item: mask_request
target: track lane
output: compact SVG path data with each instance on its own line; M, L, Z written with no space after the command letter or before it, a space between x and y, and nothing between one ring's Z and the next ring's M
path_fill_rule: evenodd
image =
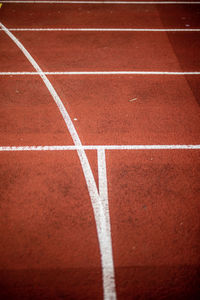
M51 97L38 76L34 78L28 77L1 77L0 78L1 91L0 100L1 105L0 110L0 123L1 145L10 145L14 144L19 145L46 145L58 144L62 145L63 141L69 145L73 144L72 138L66 128L65 124L57 109L56 105L52 101Z
M93 71L127 70L168 71L181 71L179 64L174 54L171 46L165 33L156 32L152 33L140 32L131 33L127 32L122 33L114 32L106 32L102 33L84 32L84 34L79 32L39 32L39 36L37 32L14 32L19 39L38 61L45 71ZM145 54L148 45L148 55ZM47 50L51 47L51 51Z
M1 180L0 184L1 196L0 222L1 226L0 234L1 238L0 253L1 257L0 266L1 287L0 292L3 299L25 299L29 298L40 299L58 299L62 298L79 299L102 299L103 295L102 289L100 256L94 217L87 189L85 183L79 160L75 151L70 152L48 153L20 153L16 155L12 153L0 154L0 166Z
M77 121L76 125L80 135L87 145L121 145L138 144L142 145L163 144L199 144L200 118L200 109L184 77L164 76L146 76L142 75L120 76L107 76L58 76L51 79L54 85L58 90L62 89L63 93L67 99L72 111L76 112Z
M160 22L159 15L155 6L145 6L145 11L144 18L141 20L141 10L144 11L144 6L124 6L102 5L98 6L81 4L77 6L61 4L51 4L53 5L42 4L19 5L15 4L5 5L4 10L2 9L2 21L9 27L29 27L29 26L38 28L43 27L76 27L80 26L87 27L124 27L129 26L138 28L138 26L147 27L160 27ZM16 15L21 17L16 19Z
M1 11L1 20L9 27L42 27L72 27L77 28L78 26L85 27L100 27L104 28L109 27L114 28L118 27L149 28L166 28L165 23L168 23L168 28L187 28L188 23L191 28L199 27L199 21L200 5L150 5L146 4L140 5L114 5L110 4L105 5L79 4L75 5L57 4L31 4L27 5L21 4L3 4ZM160 16L163 18L161 22Z
M43 67L44 71L50 71L54 72L61 71L132 71L161 71L176 72L180 71L191 72L200 70L199 56L200 36L199 32L113 32L69 32L65 31L57 32L20 32L16 31L15 34L25 45L29 50L38 60ZM49 46L53 51L48 51ZM184 43L187 38L188 44Z
M19 71L19 72L24 70L29 71L34 71L34 70L24 57L22 53L20 51L5 34L2 30L1 32L0 30L1 53L0 58L0 68L1 72L8 71L8 70L13 71Z
M192 32L189 33L191 34L186 35L180 32L173 33L169 32L167 33L169 40L169 41L173 48L175 54L181 66L182 70L188 70L188 69L192 71L199 69L200 69L199 48L200 50L200 33L196 32L196 35ZM185 41L187 38L187 42L188 46L186 44L185 46Z
M181 5L164 5L157 5L157 10L159 13L160 18L164 28L175 26L183 28L199 28L200 26L200 5L187 5L189 6Z
M107 151L107 157L109 192L113 246L115 264L118 299L163 299L199 299L199 279L198 272L200 256L199 251L199 231L200 227L199 216L200 160L199 151L188 152L183 150L166 152L153 150L140 152L122 151Z

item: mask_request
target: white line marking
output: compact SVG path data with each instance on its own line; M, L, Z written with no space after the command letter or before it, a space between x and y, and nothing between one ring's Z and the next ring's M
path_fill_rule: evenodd
M107 201L108 197L107 190L107 179L106 168L106 164L105 149L101 148L99 148L97 152L98 158L98 167L99 173L98 171L99 187L99 195L102 196L102 200ZM108 205L108 203L105 203L104 207L104 211Z
M104 242L103 248L101 252L104 257L102 257L102 265L104 270L103 274L104 274L103 280L105 289L104 293L104 297L106 297L106 294L109 295L109 299L114 299L113 296L116 292L112 289L115 285L114 278L115 277L114 272L112 249L111 245L112 245L111 237L110 218L109 212L108 193L107 181L106 166L105 150L103 149L98 149L97 153L98 159L98 168L99 190L99 194L101 199L104 212L106 227L103 234L102 239Z
M67 72L44 72L43 73L37 72L0 72L0 76L4 76L25 75L43 75L41 74L48 75L200 75L200 72L178 72L158 71L79 71L71 71Z
M106 242L108 243L110 242L107 238L106 226L106 221L104 211L94 178L90 165L85 152L83 148L82 149L82 144L78 135L71 119L66 109L57 93L54 88L41 69L34 59L17 38L0 22L0 26L4 31L13 41L20 49L32 65L36 71L40 73L40 76L50 93L54 100L57 105L60 112L70 133L74 143L78 147L77 151L80 161L85 178L91 201L94 213L96 223L98 238L100 246L100 250L102 261L106 258L106 262L103 262L103 267L112 255L112 252L107 259L108 252L108 248L112 250L112 245L107 245ZM113 282L106 283L103 281L104 286L103 287L105 297L104 300L116 299L114 279L113 277ZM109 291L111 290L113 291L112 298L110 294L107 295L108 285L112 283L114 285L109 287ZM103 273L107 271L107 269L102 268L103 276L104 280L108 275ZM102 253L103 250L106 253ZM104 247L106 243L106 248Z
M165 28L167 29L161 28L162 29L158 28L159 29L153 28L107 28L10 28L7 30L12 31L23 31L21 32L27 31L40 32L44 32L59 31L80 32L78 31L87 32L133 32L199 32L200 30L199 28L192 28L188 29L178 28Z
M51 151L55 151L82 150L134 150L199 150L200 148L200 144L196 144L198 145L88 145L76 146L72 145L50 146L2 146L0 147L0 151Z
M188 1L36 1L29 1L23 0L25 1L1 1L1 3L26 3L26 4L30 3L37 4L37 3L44 4L46 3L51 4L123 4L121 5L126 4L130 5L135 4L176 4L200 4L200 2Z

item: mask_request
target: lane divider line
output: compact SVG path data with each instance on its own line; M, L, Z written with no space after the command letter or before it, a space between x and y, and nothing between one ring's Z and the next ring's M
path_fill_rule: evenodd
M178 72L158 71L67 71L65 72L18 72L0 72L0 76L4 76L27 75L31 75L31 76L35 75L39 76L43 74L46 75L200 75L200 71L194 72Z
M1 22L0 26L4 31L19 48L23 53L33 67L39 74L56 104L63 118L71 136L75 145L77 147L77 151L87 186L93 209L96 225L100 251L102 261L106 258L106 262L103 262L103 266L112 256L112 255L108 253L108 249L112 249L111 240L107 237L111 234L106 231L106 219L104 214L104 210L102 205L100 196L98 192L94 177L88 159L84 150L80 139L71 119L66 109L57 93L52 85L37 63L34 59L21 43ZM113 281L107 282L103 281L104 299L107 300L116 300L115 284L115 280L113 277ZM103 278L109 278L109 274L104 274L105 271L106 273L108 269L102 268ZM110 245L106 245L105 249L105 239L106 243L110 243ZM110 293L111 289L113 291L112 296ZM108 285L112 283L112 287ZM106 253L102 253L103 250ZM114 262L109 262L112 264ZM108 254L109 258L107 258Z
M113 287L115 286L114 277L115 279L114 269L113 256L112 252L111 233L110 217L109 212L108 194L107 179L106 162L105 149L100 148L102 149L97 149L98 167L99 193L103 208L103 210L105 218L105 228L102 228L102 239L103 243L100 243L101 248L103 246L101 253L102 253L102 266L103 270L104 294L105 299L107 294L108 295L110 300L113 299L114 292Z
M18 31L23 32L27 31L40 32L49 32L53 31L54 32L60 31L79 32L79 31L86 32L132 32L199 32L200 30L199 28L165 28L167 29L161 28L135 28L9 28L8 30L13 32L14 31Z
M0 2L7 3L23 3L30 4L28 3L34 4L38 4L36 3L43 4L47 4L45 3L52 4L111 4L130 5L136 5L151 4L162 4L182 4L180 5L189 4L200 4L200 2L191 1L37 1L39 0L34 1L30 1L26 0L22 1L11 1L13 0L3 1L3 0Z
M72 145L48 146L1 146L0 149L1 152L6 151L56 151L85 150L138 150L199 150L200 148L200 144L196 144L198 145L88 145L76 146Z

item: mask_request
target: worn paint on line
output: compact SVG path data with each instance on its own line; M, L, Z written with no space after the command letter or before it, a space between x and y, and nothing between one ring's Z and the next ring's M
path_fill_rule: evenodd
M200 149L200 145L91 145L83 146L85 145L80 146L68 145L61 145L59 146L53 145L51 146L1 146L0 149L1 152L6 151L61 151L76 150L76 151L81 149L88 150L140 150L198 150Z
M114 278L115 278L114 269L113 256L111 244L109 241L111 240L111 234L110 217L109 213L108 194L107 180L106 163L105 149L97 149L98 167L98 173L99 189L99 193L103 209L105 220L105 228L102 228L102 238L103 242L99 244L101 248L103 245L101 253L103 273L103 280L105 289L104 290L104 299L114 300L115 291L112 289L115 285Z

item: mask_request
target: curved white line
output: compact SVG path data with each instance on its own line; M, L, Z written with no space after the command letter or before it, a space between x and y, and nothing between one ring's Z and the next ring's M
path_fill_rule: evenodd
M111 233L107 229L107 218L106 213L102 204L100 195L99 195L91 168L85 152L83 148L82 144L71 119L60 98L52 85L37 63L30 54L16 37L0 22L0 26L4 31L15 43L20 49L34 68L38 73L52 96L54 100L57 105L60 112L70 133L74 143L77 147L77 151L81 164L85 178L91 200L95 218L100 249L103 277L107 279L107 282L103 281L104 285L104 299L108 300L111 299L116 299L115 287L114 276L114 266L113 269L113 273L108 275L106 272L108 271L106 267L107 260L107 256L112 257L112 253L107 253L108 245L112 250ZM112 267L113 265L113 258L111 262Z

